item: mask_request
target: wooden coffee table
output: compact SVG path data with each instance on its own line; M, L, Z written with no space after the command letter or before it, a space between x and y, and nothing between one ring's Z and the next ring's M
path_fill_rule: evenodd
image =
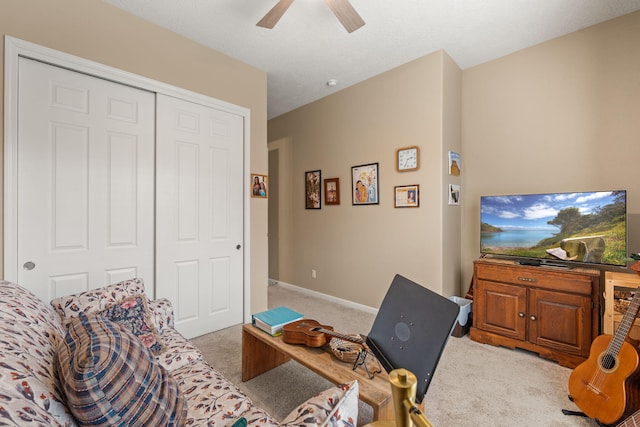
M380 420L394 420L395 416L391 391L388 375L384 370L370 379L362 365L353 371L353 364L340 361L322 348L311 348L301 345L291 345L284 342L281 336L273 337L250 324L244 324L242 330L242 381L247 381L292 359L335 384L342 384L358 379L359 387L359 399L372 407L373 411L373 421Z

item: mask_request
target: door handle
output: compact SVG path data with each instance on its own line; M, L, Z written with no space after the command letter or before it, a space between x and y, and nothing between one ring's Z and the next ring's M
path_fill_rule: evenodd
M28 261L23 264L23 269L26 270L33 270L35 267L35 263Z
M236 247L237 250L240 250L241 249L241 245L239 243Z

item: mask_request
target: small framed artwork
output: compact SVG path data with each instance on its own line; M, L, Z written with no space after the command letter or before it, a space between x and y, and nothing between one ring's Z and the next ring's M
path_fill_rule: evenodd
M406 208L419 207L419 185L406 185L404 186L398 186L394 187L395 195L395 208Z
M451 205L459 205L460 203L460 187L459 185L449 184L449 200L448 204Z
M252 190L251 197L256 198L268 198L268 194L267 190L268 186L268 178L266 175L256 174L251 174L251 186Z
M456 176L460 176L461 172L461 163L460 154L456 152L450 151L449 152L449 175Z
M419 147L415 146L398 149L396 155L396 167L398 172L404 172L417 170L419 167Z
M379 204L379 200L378 163L352 166L352 205L364 205Z
M324 179L325 205L340 205L340 199L339 178Z
M316 170L314 171L309 171L305 172L305 209L321 209L321 170Z

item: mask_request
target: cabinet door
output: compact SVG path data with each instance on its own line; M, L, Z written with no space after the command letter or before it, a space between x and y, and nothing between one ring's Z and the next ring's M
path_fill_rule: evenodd
M526 340L526 324L527 320L526 313L526 300L527 290L523 287L481 280L477 281L477 302L474 300L474 307L477 324L476 327L482 330L521 340Z
M530 304L528 312L529 322L529 341L536 344L555 349L568 353L584 356L589 356L591 329L591 299L585 296L535 289L531 289L529 297Z

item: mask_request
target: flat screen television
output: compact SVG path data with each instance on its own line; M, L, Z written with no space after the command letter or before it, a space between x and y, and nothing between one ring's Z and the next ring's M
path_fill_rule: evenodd
M573 263L590 263L627 267L627 246L626 191L610 191L511 195L498 195L482 196L480 200L481 232L480 243L481 255L492 255L506 257L516 257L536 263L561 266L569 266Z

